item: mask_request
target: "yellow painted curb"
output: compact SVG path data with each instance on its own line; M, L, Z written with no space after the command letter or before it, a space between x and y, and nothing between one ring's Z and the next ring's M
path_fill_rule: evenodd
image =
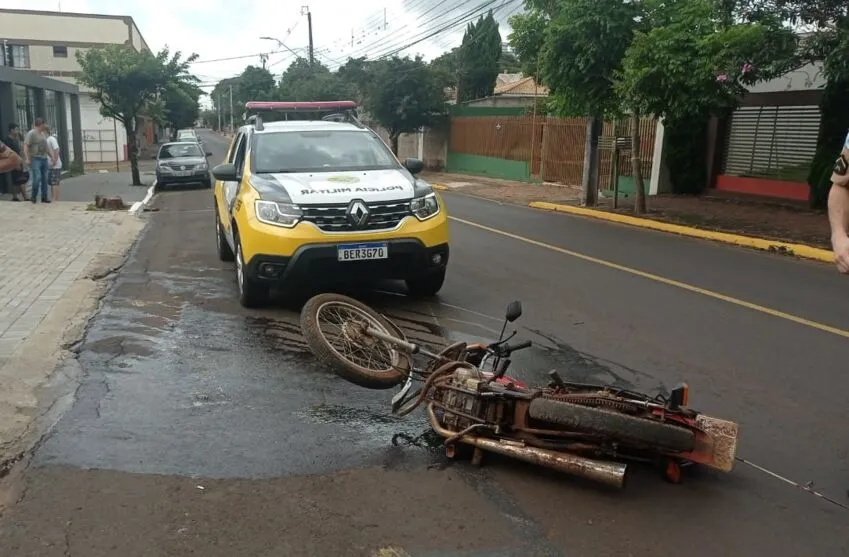
M442 184L436 183L431 183L432 187L437 190L442 191L448 190L451 189Z
M394 546L388 546L390 547L380 548L375 554L374 552L374 557L410 557L410 554L402 548Z
M802 244L789 243L759 238L712 231L664 222L581 207L543 202L530 202L529 207L578 215L639 227L746 247L796 256L807 259L830 263L835 262L831 251Z

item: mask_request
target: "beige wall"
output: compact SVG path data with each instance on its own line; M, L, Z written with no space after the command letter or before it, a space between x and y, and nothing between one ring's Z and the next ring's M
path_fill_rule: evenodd
M426 129L424 136L424 154L423 161L427 169L440 171L444 169L446 163L447 151L447 131L442 129Z
M137 26L133 23L131 25L132 41L132 45L136 50L140 52L143 50L151 50L142 36Z
M68 42L91 43L113 43L122 44L129 40L130 32L126 21L120 18L109 19L66 14L60 15L30 14L0 11L0 36L11 42L17 39L28 41L44 41L60 45Z
M426 169L441 171L445 165L447 153L447 135L445 131L438 129L428 129L424 132L423 161ZM402 134L399 138L398 158L403 161L407 158L419 158L419 134ZM364 122L383 139L387 146L390 146L388 132L382 127Z
M78 85L82 94L92 90L77 84L75 74L81 70L75 55L90 48L107 44L130 44L138 51L149 48L135 23L129 17L110 17L93 15L63 14L54 12L26 13L19 10L0 10L0 39L5 39L11 44L28 45L30 70L36 71L51 78ZM123 125L100 115L99 106L89 95L81 94L80 99L81 127L83 132L86 162L114 161L117 156L122 158L127 141L127 134ZM55 57L53 46L66 46L68 57Z
M61 72L74 71L79 71L80 67L76 59L76 52L87 50L87 49L75 47L67 47L67 57L58 57L54 56L53 45L29 45L29 49L30 69L37 70ZM62 46L58 42L56 46Z

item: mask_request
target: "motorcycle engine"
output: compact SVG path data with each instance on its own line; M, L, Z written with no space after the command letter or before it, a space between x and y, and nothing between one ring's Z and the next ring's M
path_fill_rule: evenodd
M469 416L477 418L488 423L497 423L497 417L499 413L500 403L490 403L479 396L486 382L481 376L478 370L471 368L461 367L454 372L451 382L454 389L446 390L442 402L446 409L442 420L444 425L452 430L460 431L478 422L469 418ZM456 414L450 411L455 410Z

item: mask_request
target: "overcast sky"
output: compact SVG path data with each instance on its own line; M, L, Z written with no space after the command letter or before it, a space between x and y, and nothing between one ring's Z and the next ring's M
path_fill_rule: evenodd
M269 53L266 67L279 76L294 59L295 55L272 41L258 39L262 36L276 37L297 53L306 56L308 41L307 17L302 14L302 6L308 5L312 15L315 58L333 69L348 58L366 55L373 58L390 53L444 27L448 29L403 51L402 55L422 55L429 60L460 43L465 23L457 20L477 7L487 5L496 8L496 18L502 21L521 10L522 0L407 0L391 2L387 0L303 0L295 2L283 0L147 0L137 3L124 0L41 0L36 9L132 16L151 49L155 51L167 45L170 49L199 54L199 62L193 66L195 74L210 88L218 80L239 74L248 64L260 65L259 53ZM31 0L2 0L2 7L28 9L34 6ZM501 24L502 37L505 42L510 28Z

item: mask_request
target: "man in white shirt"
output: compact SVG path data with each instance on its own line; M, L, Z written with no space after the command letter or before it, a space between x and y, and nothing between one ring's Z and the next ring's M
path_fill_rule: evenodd
M49 179L49 183L51 187L52 201L59 201L59 190L62 168L62 163L61 154L58 141L48 126L46 131L48 146L51 152L49 162L50 166Z

